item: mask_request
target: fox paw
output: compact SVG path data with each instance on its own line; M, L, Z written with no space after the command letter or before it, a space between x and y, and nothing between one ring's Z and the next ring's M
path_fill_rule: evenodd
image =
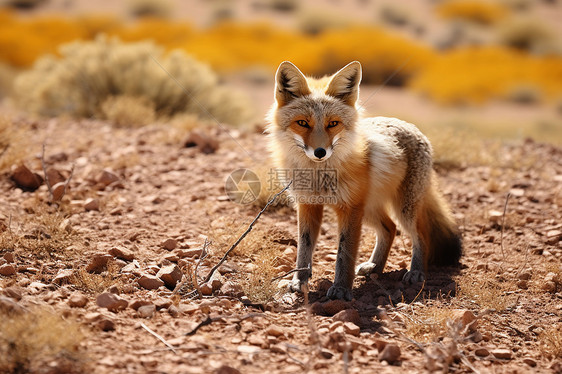
M289 284L289 287L290 291L295 292L303 293L308 284L306 281L303 281L297 278L293 278Z
M409 284L413 284L419 282L421 282L425 280L425 276L423 271L415 270L411 270L407 272L406 272L404 276L403 277L403 281Z
M371 262L366 262L359 264L356 268L356 274L362 276L368 276L373 273L374 273L376 268L376 264Z
M352 294L351 289L339 286L332 285L328 290L327 293L327 297L331 299L342 299L347 301L351 301L352 299Z

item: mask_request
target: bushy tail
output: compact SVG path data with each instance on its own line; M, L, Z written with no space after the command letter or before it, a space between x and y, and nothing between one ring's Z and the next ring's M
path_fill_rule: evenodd
M458 265L462 252L462 240L460 232L451 214L447 204L437 188L434 176L432 182L423 200L421 209L418 213L418 220L417 224L420 236L427 250L426 262L425 266L454 266Z

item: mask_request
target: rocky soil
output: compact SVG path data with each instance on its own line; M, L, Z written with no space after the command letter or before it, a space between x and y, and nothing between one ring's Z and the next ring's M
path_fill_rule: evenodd
M186 142L187 134L162 126L122 129L102 122L55 120L20 123L30 128L27 148L32 152L20 167L0 178L0 311L4 320L44 311L80 328L75 337L78 353L53 352L20 359L22 365L46 372L141 373L326 373L419 372L427 369L460 372L562 372L562 148L528 141L503 145L496 159L487 164L439 168L440 184L461 227L465 250L460 269L433 270L425 283L408 286L400 281L410 259L409 238L397 236L384 275L355 279L352 302L328 301L325 296L333 278L337 235L332 211L326 212L308 296L276 292L284 281L270 280L293 269L296 252L296 217L290 206L271 206L208 282L202 280L263 207L265 199L243 205L229 200L224 188L227 175L239 168L251 168L267 185L267 154L262 133L217 127L202 129ZM360 260L365 260L374 244L374 234L365 227ZM10 360L10 338L0 331L0 352Z

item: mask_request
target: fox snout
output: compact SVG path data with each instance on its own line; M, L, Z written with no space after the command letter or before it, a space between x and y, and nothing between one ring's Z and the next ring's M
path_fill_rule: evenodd
M316 147L306 144L301 136L294 134L294 137L299 147L302 148L308 158L309 157L312 161L319 162L324 162L332 156L333 150L333 144L326 147L322 146L318 146Z

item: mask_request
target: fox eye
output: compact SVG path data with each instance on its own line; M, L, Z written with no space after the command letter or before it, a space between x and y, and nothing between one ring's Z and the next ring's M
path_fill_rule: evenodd
M327 127L330 128L332 128L338 126L340 122L338 121L330 121Z
M300 126L306 128L310 128L310 127L307 121L303 120L298 120L297 123Z

